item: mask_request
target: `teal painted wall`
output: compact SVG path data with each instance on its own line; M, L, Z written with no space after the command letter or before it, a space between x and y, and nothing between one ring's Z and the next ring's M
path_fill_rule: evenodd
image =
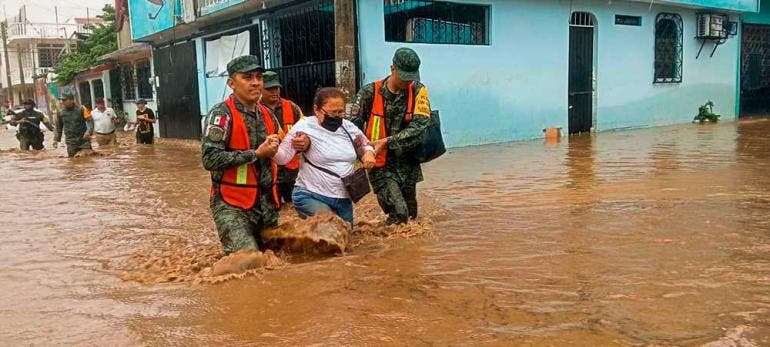
M760 13L747 13L742 16L742 22L749 24L770 24L770 0L761 0L760 9Z
M713 58L708 57L713 45L707 44L701 57L694 59L700 44L694 37L696 9L655 4L650 11L649 3L596 0L553 1L531 0L466 0L461 2L490 4L490 46L399 43L384 41L383 0L358 0L359 46L362 82L367 83L388 75L393 52L400 46L410 46L420 54L423 64L421 70L422 79L429 88L433 108L441 111L444 136L449 147L540 138L544 127L562 127L566 133L568 118L567 90L569 31L568 22L572 11L586 11L594 14L598 22L596 38L597 68L595 72L596 84L596 128L600 131L614 129L644 127L690 122L697 112L698 107L710 99L716 104L715 111L727 119L735 117L738 39L734 36L718 48ZM675 84L653 84L654 56L654 17L661 12L679 13L683 20L683 82ZM614 24L614 14L642 16L642 26L619 26Z
M662 3L670 5L677 5L699 7L709 8L732 11L747 12L758 12L758 4L759 0L653 0L655 1L647 0L629 0L631 1L651 3Z

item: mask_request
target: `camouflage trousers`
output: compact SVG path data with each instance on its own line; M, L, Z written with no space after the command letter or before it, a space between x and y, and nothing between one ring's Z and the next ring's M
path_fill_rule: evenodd
M400 224L405 223L411 218L413 219L417 217L418 208L416 196L416 183L407 183L401 184L394 179L387 177L371 183L376 194L378 202L384 213L388 215L386 224Z
M68 153L68 157L74 157L79 151L84 150L90 150L92 149L91 142L88 140L82 140L81 142L77 143L66 143L67 153Z
M211 199L210 204L214 220L225 254L228 254L240 251L254 250L258 250L262 243L261 234L264 228L276 225L278 216L277 212L272 208L266 206L268 203L264 195L261 198L260 206L247 210L232 206L225 202L219 195Z
M20 149L25 151L30 149L30 147L35 150L40 150L44 149L43 140L44 142L44 135L40 132L36 134L17 134L17 138L19 141Z
M278 193L284 203L292 203L292 194L298 173L298 170L290 170L283 167L279 167L277 182L277 187Z

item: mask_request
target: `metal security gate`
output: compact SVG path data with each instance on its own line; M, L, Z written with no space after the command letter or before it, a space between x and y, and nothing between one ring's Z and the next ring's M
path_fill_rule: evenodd
M770 26L766 25L756 25L744 24L742 30L741 71L740 112L740 116L763 115L770 114Z
M200 116L195 45L190 41L153 50L155 70L163 73L158 73L160 81L157 91L158 105L157 115L159 119L161 137L176 138L200 138Z
M305 113L311 113L314 94L317 88L335 86L335 35L334 0L317 0L308 2L270 15L262 19L262 56L267 68L279 73L282 85L282 96L296 102Z
M568 119L569 134L576 134L590 131L592 127L593 107L593 97L594 35L594 17L590 13L582 12L574 12L571 17L570 25L569 58L568 97L569 108Z

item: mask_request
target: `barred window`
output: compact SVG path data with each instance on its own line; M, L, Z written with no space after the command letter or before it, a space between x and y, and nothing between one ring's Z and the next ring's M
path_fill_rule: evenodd
M683 39L682 20L680 15L671 13L661 13L656 17L655 36L655 46L654 83L678 83L682 82L682 51Z
M152 85L150 83L151 72L149 59L143 61L137 62L136 67L136 74L138 90L138 94L139 98L148 99L152 99L153 97Z
M58 63L60 55L65 46L61 44L37 44L38 58L38 66L42 68L53 67Z
M123 91L123 100L136 100L136 86L134 78L134 65L124 65L120 67L121 73L121 83Z
M488 24L489 5L462 4L444 1L422 0L384 0L385 40L391 42L407 42L445 44L476 45L489 45Z

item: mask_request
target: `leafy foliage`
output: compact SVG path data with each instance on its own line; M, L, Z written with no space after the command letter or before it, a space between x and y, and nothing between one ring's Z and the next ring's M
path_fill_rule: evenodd
M718 122L721 115L713 113L713 108L714 104L710 99L707 103L699 107L699 113L694 117L694 122L698 122L702 123L707 122L714 123Z
M54 72L57 74L56 81L61 84L67 84L73 80L77 73L85 70L91 67L98 65L100 56L117 50L117 34L115 30L115 8L111 5L107 4L102 8L103 14L96 17L103 19L106 23L91 26L92 32L89 36L78 45L77 49L65 54L59 62L54 68Z

